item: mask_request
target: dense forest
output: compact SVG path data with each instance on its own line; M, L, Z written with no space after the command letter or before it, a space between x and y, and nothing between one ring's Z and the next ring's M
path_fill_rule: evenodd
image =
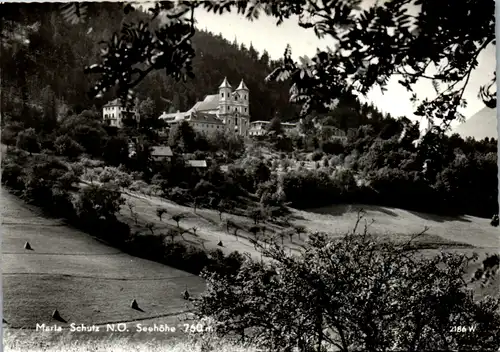
M1 59L2 81L2 111L19 116L24 105L45 109L48 105L59 117L69 110L77 114L93 107L99 111L101 106L114 97L111 91L101 99L91 99L87 94L92 86L94 77L84 74L84 67L99 61L100 41L107 40L126 23L149 18L145 12L136 11L125 15L121 4L109 3L93 3L88 8L88 21L80 24L68 24L60 14L58 4L32 4L2 4L2 52ZM139 99L153 98L157 115L164 111L187 110L206 95L215 93L225 75L234 86L243 78L249 88L252 120L268 120L277 115L286 120L295 118L299 110L289 103L288 86L277 83L265 83L264 79L276 65L266 52L259 53L251 46L228 41L221 36L198 30L193 39L193 45L196 49L196 56L193 63L195 78L186 82L177 82L160 71L151 73L137 88L136 92ZM150 25L154 28L159 22L153 21Z

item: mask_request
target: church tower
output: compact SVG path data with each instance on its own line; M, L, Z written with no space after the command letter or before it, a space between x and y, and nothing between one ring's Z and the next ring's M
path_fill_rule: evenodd
M239 117L237 125L238 127L238 132L240 135L247 136L250 123L249 98L249 90L248 88L242 79L239 85L235 91L235 100L236 98L235 104L237 107Z
M223 119L225 123L225 116L230 113L230 109L232 104L232 88L228 81L226 77L225 77L223 81L219 87L219 114Z

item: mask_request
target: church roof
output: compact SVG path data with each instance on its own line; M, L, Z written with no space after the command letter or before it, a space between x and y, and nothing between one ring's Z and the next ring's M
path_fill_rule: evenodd
M242 79L239 85L236 90L249 90L245 83L244 83L243 79Z
M205 113L201 112L197 112L195 113L194 113L191 119L193 121L200 121L204 122L209 123L223 124L224 123L213 114Z
M232 88L232 87L229 83L227 79L227 77L225 77L223 81L219 87L220 88Z
M200 101L195 104L189 111L199 111L216 110L218 109L218 105L219 101L218 94L213 94L215 95L207 95L203 101Z

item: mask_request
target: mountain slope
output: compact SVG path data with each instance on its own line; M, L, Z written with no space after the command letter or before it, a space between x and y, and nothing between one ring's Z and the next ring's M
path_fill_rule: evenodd
M459 134L463 138L471 137L477 140L481 140L485 138L491 138L498 139L497 122L496 109L491 109L485 106L484 108L468 119L464 123L460 125L455 128L454 132Z
M55 308L68 323L85 324L104 324L110 322L133 322L137 321L163 323L187 309L186 301L182 297L182 293L187 287L192 295L197 295L205 291L205 282L200 277L151 261L135 257L108 246L97 240L56 220L43 217L36 209L26 205L5 190L1 189L2 206L0 209L2 217L2 269L3 317L11 328L33 328L38 324L52 324L51 314ZM142 311L131 309L130 302L136 299ZM29 242L33 250L24 249L25 242ZM66 323L59 326L67 327Z

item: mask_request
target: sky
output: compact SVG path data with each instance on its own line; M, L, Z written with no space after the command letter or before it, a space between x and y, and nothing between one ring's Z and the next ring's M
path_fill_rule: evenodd
M292 57L297 58L305 55L312 57L316 52L316 48L325 48L329 45L333 47L331 40L317 38L312 29L303 29L297 25L297 18L290 18L281 25L277 27L275 20L262 14L258 20L252 22L235 13L227 13L223 15L217 15L200 9L196 16L198 28L207 30L216 34L220 34L231 42L236 38L238 43L243 43L247 46L251 44L261 54L265 49L273 60L282 57L287 44L292 46ZM468 103L468 107L460 111L468 118L484 107L484 105L477 96L480 86L486 84L492 78L496 65L496 50L495 46L489 46L479 57L479 65L472 74L464 96ZM396 76L389 83L385 94L378 88L373 89L367 96L367 100L374 103L379 109L396 117L403 116L415 118L413 114L414 108L410 100L411 93L398 84ZM435 92L430 81L422 80L417 83L414 89L418 97L427 97L432 98ZM411 13L418 9L410 9Z

